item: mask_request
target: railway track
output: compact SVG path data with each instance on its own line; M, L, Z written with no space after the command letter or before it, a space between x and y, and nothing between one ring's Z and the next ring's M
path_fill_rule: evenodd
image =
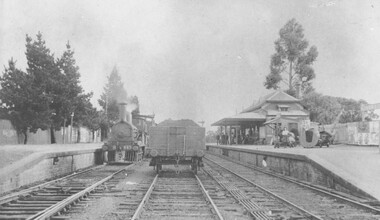
M346 219L350 220L373 219L380 219L380 210L378 209L338 195L313 187L308 187L305 185L301 185L294 181L291 181L268 174L220 157L208 154L206 157L206 162L214 167L216 165L220 167L220 174L226 178L232 178L231 173L235 178L243 179L247 182L249 182L267 193L286 201L286 203L290 203L300 208L298 211L306 210L308 214L304 215L311 219ZM266 204L263 202L258 205ZM245 185L240 188L245 188Z
M105 183L117 175L121 175L125 171L126 167L114 166L101 166L101 167L63 178L44 184L1 198L0 199L0 219L26 219L30 220L55 218L59 220L59 217L55 216L61 212L68 210L68 208L79 201L85 199L90 193L95 191Z
M204 169L203 170L215 180L220 186L226 190L242 205L252 218L258 220L281 219L320 219L316 216L314 216L301 208L284 199L266 192L254 185L244 179L238 178L228 171L227 171L215 164L206 161Z
M174 172L165 172L163 171L155 177L150 187L135 213L132 219L163 219L167 220L174 219L223 219L223 218L214 202L208 194L199 178L193 172L187 171L177 174Z
M80 220L91 219L106 219L119 220L131 219L151 184L155 176L155 172L148 167L148 163L140 163L131 169L128 169L124 175L118 175L113 178L114 183L108 182L103 185L105 185L104 190L98 190L87 197L88 200L80 202L62 214L56 219L75 219Z
M210 197L212 198L215 204L224 218L225 219L251 220L252 217L247 211L233 196L230 191L224 188L203 169L202 168L202 172L198 172L198 176L201 180Z

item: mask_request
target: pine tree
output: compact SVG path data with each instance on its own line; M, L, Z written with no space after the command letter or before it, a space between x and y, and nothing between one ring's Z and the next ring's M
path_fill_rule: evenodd
M33 78L32 76L16 68L15 62L12 58L8 64L8 68L5 68L3 75L0 79L1 90L0 91L1 108L5 114L15 127L19 133L24 135L24 144L26 144L28 139L27 135L28 131L35 132L39 129L48 129L50 122L49 117L51 116L51 112L46 110L44 103L42 105L38 102L45 100L32 84Z
M101 126L103 138L107 138L108 131L119 119L119 110L118 103L127 101L127 93L124 87L123 83L116 67L114 67L111 73L107 78L107 84L105 85L103 93L101 95L100 99L98 99L98 103L102 108L105 116Z
M85 93L79 81L80 77L79 68L76 64L76 61L74 57L74 51L72 51L69 42L66 45L66 50L63 54L60 59L57 60L57 63L63 75L62 81L64 89L60 97L59 103L61 103L60 108L60 121L56 123L58 126L62 126L61 122L64 122L63 126L67 126L65 122L69 120L72 114L74 113L74 118L76 123L80 123L82 121L80 119L85 117L84 114L86 114L86 108L92 109L92 106L90 100L92 93Z
M88 115L94 111L94 109L90 101L93 93L85 93L79 83L80 74L74 58L74 54L69 43L66 46L66 50L63 54L60 59L55 60L54 56L47 47L41 33L37 33L37 40L33 40L30 36L26 35L26 45L27 71L23 72L15 67L15 61L9 60L9 67L5 69L4 74L0 81L2 88L0 91L0 98L2 102L1 113L8 116L12 121L18 131L26 135L28 131L34 132L40 129L44 130L50 128L52 143L55 143L54 130L59 130L62 126L66 126L67 121L73 112L75 112L74 121L76 125L87 123Z
M104 88L104 92L102 94L100 99L98 100L99 104L103 109L110 123L110 125L112 125L118 121L119 116L118 103L127 101L127 93L125 89L124 90L124 85L119 74L117 69L114 67L111 73L108 77L108 81Z
M55 144L54 130L60 127L58 122L61 120L61 115L62 99L61 94L65 91L63 75L55 62L54 56L47 47L45 42L42 37L40 31L37 35L37 39L33 41L33 39L27 35L26 40L26 55L28 67L27 72L32 78L32 86L39 96L37 103L40 103L41 108L39 112L46 114L46 121L48 121L50 125L49 127L51 131L51 142Z

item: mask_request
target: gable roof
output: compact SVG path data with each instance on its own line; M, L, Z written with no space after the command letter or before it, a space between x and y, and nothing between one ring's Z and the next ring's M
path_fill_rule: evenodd
M277 91L271 93L265 96L261 97L259 101L246 109L243 110L242 113L246 112L250 112L260 108L266 103L269 102L292 103L296 103L300 102L300 100L295 98L294 97L289 95L281 90L277 90Z

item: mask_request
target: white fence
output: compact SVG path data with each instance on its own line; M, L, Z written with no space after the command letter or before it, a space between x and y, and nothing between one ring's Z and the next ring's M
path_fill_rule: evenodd
M73 127L72 134L70 125L64 129L62 128L58 131L54 131L55 142L60 144L63 143L84 143L101 142L101 136L100 129L93 134L88 128L84 127ZM24 134L18 134L14 128L9 120L0 120L0 145L23 144L24 140ZM51 144L51 134L50 129L46 130L41 130L39 129L36 133L28 132L27 144Z

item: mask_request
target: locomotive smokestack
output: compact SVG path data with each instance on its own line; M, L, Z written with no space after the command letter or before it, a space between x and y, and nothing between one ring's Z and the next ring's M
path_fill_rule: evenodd
M130 116L128 111L127 110L127 103L123 102L119 103L119 117L120 121L128 122L131 123L130 120Z

